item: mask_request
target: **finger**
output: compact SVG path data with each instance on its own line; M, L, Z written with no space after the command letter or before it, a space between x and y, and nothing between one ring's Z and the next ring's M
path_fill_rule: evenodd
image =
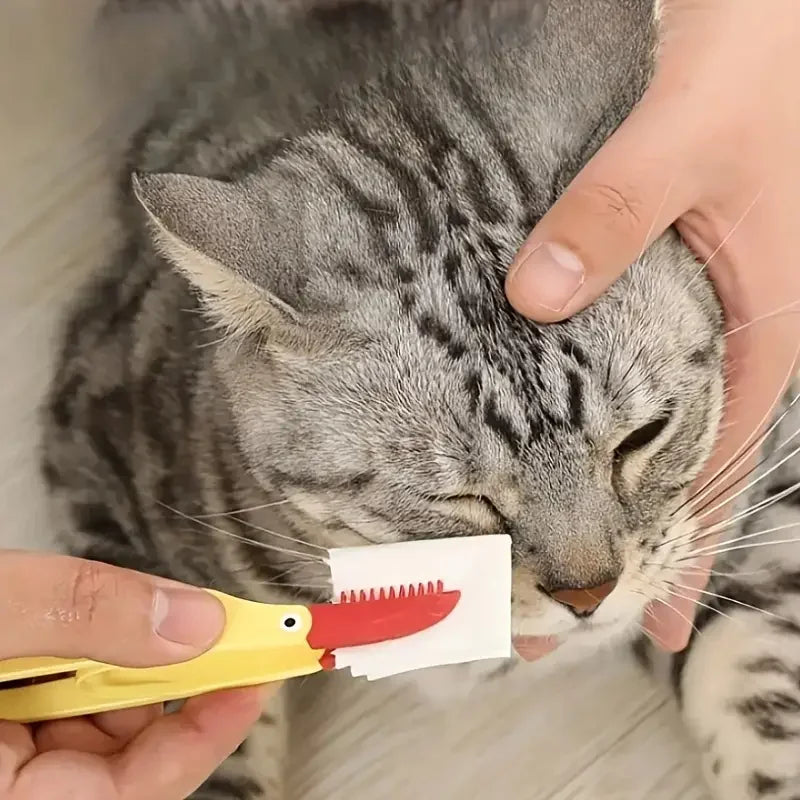
M518 655L524 660L530 662L535 661L552 652L559 647L559 642L557 638L548 636L544 637L532 636L525 636L523 637L515 637L513 643L514 648Z
M81 800L118 800L111 776L104 759L96 755L72 750L67 751L59 750L38 755L27 763L18 774L12 788L2 795L3 800L65 800L65 798L75 798Z
M214 643L224 625L225 614L222 605L209 593L96 562L50 554L9 551L0 553L0 610L4 622L0 640L0 659L25 656L85 657L126 666L148 666L174 662L195 656Z
M679 143L686 138L678 131L665 131L674 121L675 116L652 103L643 103L630 116L570 184L566 191L539 223L519 253L507 276L506 290L510 303L523 315L542 323L568 318L597 299L694 200L694 190L682 176L688 173Z
M36 748L28 727L6 721L0 721L0 797L5 798L14 782L17 773L36 753Z
M153 705L116 711L95 715L91 719L94 725L100 730L121 744L126 745L143 730L163 714L163 708L161 704Z
M751 472L756 463L765 424L775 412L775 406L784 393L788 379L793 373L798 354L796 330L787 328L787 322L795 324L792 319L767 320L748 345L740 342L734 337L729 346L729 361L726 380L729 396L728 427L696 488L697 524L710 529L697 543L698 557L691 562L692 568L678 576L676 590L663 602L652 603L644 620L644 628L662 648L670 652L678 652L686 647L692 635L694 617L703 600L713 560L712 552L715 544L723 534L725 521L731 515L731 506L737 493L744 491L748 481L753 479ZM753 354L761 352L762 357L751 364ZM764 373L761 381L750 380L760 372ZM715 525L721 529L713 534ZM753 391L751 384L761 389Z
M58 720L40 725L35 730L34 738L38 752L46 752L58 750L73 750L100 755L109 755L120 751L147 726L155 721L163 713L160 704L146 707L109 712L89 717L81 717Z
M52 752L69 751L74 751L102 756L108 756L120 751L126 745L99 729L89 718L79 717L48 722L37 726L34 736L37 752L41 754Z
M728 329L726 375L727 398L723 434L700 483L700 491L695 502L698 524L707 527L723 521L731 514L733 494L744 491L755 476L750 472L761 455L761 438L767 425L777 414L777 406L795 372L800 352L800 318L795 314L772 314L800 296L800 279L795 271L787 267L778 280L764 280L761 272L749 267L758 263L782 265L786 263L779 244L791 238L792 218L781 223L781 208L766 203L748 206L752 209L739 227L730 222L716 224L715 236L695 225L682 224L682 233L689 244L710 267L716 288L725 306ZM681 650L691 636L691 620L700 602L706 602L704 592L707 574L694 572L680 578L682 598L671 596L669 606L657 603L645 625L656 639L663 637L666 650ZM697 546L706 553L706 561L692 562L693 566L709 567L715 538L707 535ZM741 218L743 208L733 207L727 211L728 221ZM726 238L731 246L720 251L708 243Z
M651 603L644 619L643 628L653 639L660 648L668 652L679 652L687 646L694 629L693 622L698 606L698 601L702 601L702 593L708 581L712 558L708 557L699 560L693 569L679 575L676 581L680 588L674 593L670 593L664 600Z
M191 794L213 771L226 758L240 745L251 727L261 714L264 700L264 691L257 689L238 689L190 699L178 713L163 716L143 731L117 759L112 768L120 800L140 800L144 797L185 797ZM267 693L275 692L277 687L269 687Z

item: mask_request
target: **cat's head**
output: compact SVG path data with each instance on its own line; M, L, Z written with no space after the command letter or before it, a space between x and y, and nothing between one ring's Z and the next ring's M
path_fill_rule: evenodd
M424 218L386 200L386 193L340 175L337 179L289 159L268 174L227 183L187 176L163 175L140 177L137 192L155 221L163 251L191 277L228 336L216 353L222 391L229 392L242 444L255 475L323 525L354 532L338 544L502 532L512 535L515 566L515 624L517 634L607 633L631 626L670 573L668 567L679 507L712 448L722 403L722 321L716 298L700 267L670 233L654 244L608 294L588 310L562 325L538 326L517 316L504 297L504 269L524 233L522 227L475 208L467 196L437 208ZM591 617L564 604L562 590L598 587L613 581L617 587Z
M634 628L649 597L662 595L687 544L684 501L712 448L722 408L722 313L706 274L672 232L659 239L605 296L585 312L564 323L540 327L515 314L504 296L505 271L536 219L602 136L622 118L644 82L649 43L630 5L605 4L606 28L562 0L529 64L520 56L487 56L463 69L448 69L445 58L392 71L386 83L357 93L310 132L272 146L268 164L255 161L229 181L175 174L140 175L135 188L164 254L188 276L225 332L215 351L221 391L227 392L252 474L338 536L330 545L502 532L513 537L515 634L556 634L593 642ZM587 599L613 587L593 614L586 614ZM602 76L591 71L601 61L609 66Z

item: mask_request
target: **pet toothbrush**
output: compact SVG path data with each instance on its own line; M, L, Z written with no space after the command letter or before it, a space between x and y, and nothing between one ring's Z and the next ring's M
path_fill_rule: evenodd
M216 690L272 682L336 668L336 649L368 645L402 638L431 627L449 615L460 599L459 591L445 591L442 582L395 588L353 592L341 595L338 602L312 605L278 605L258 603L211 591L225 606L227 621L222 637L210 650L189 661L159 667L125 668L84 659L18 658L0 662L0 719L22 722L38 722L181 699Z
M213 591L226 608L226 629L212 649L186 662L157 667L125 668L84 659L22 658L0 661L0 719L22 722L35 722L181 699L211 691L277 681L337 668L349 668L352 675L372 680L423 668L486 659L509 658L511 647L511 540L506 534L413 541L329 550L328 562L335 602L310 605L275 605L252 602ZM383 589L352 590L367 585L387 587Z

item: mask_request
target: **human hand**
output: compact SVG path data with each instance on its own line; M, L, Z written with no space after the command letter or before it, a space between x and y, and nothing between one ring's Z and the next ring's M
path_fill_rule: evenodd
M0 796L5 800L61 800L66 797L79 797L83 800L184 800L238 746L262 710L262 693L257 688L222 692L189 700L177 714L164 715L160 706L119 711L28 726L0 720ZM224 608L212 595L174 583L89 561L48 554L0 550L0 615L4 621L0 639L0 659L30 656L84 657L125 666L153 666L186 660L203 652L219 637L225 622Z
M744 474L749 462L732 458L757 439L797 360L800 337L800 272L796 263L796 234L800 213L800 105L795 78L800 72L800 4L795 0L773 0L768 4L726 0L663 0L663 42L653 82L639 105L577 177L535 229L508 274L506 288L509 300L520 313L543 323L565 319L590 304L638 258L643 249L674 223L688 245L708 268L726 312L728 393L725 424L715 453L700 483L701 487L729 463L735 468L725 470L726 486ZM693 568L675 582L694 589L652 606L644 624L655 640L668 650L681 650L688 641L697 600L707 581L707 573Z

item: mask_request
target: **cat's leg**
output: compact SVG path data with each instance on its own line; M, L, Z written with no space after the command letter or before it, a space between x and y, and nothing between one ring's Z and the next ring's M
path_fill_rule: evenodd
M281 800L284 796L284 769L288 740L288 728L286 691L282 690L266 702L264 711L247 739L237 751L226 760L204 784L191 796L191 800Z
M696 620L698 629L687 651L673 659L672 673L686 725L700 748L704 774L715 800L800 800L800 544L765 544L769 541L795 538L800 527L785 529L755 540L764 545L752 549L739 568L737 578L713 582L709 589L722 597L703 596L703 601L716 610L702 609ZM786 502L759 515L757 531L800 523L800 507Z

